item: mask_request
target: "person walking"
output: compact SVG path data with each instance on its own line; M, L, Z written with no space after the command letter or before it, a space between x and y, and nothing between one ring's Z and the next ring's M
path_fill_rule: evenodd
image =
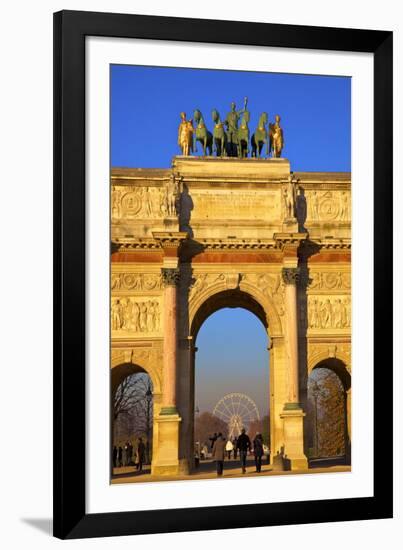
M123 450L121 446L119 446L118 451L118 466L121 467L122 467L122 462Z
M142 471L142 466L144 461L145 449L145 445L140 436L138 440L137 451L137 469L139 472Z
M129 464L129 442L127 441L124 447L123 452L123 456L124 466L128 466Z
M128 448L129 460L129 465L132 465L133 463L133 446L129 440Z
M225 456L225 450L226 444L224 439L221 433L219 433L213 445L212 454L212 458L216 461L217 475L218 477L222 476Z
M232 442L233 444L234 457L235 461L237 458L238 451L237 444L237 439L235 436Z
M256 472L261 472L262 459L263 453L264 455L263 443L263 439L261 433L257 433L253 441L253 451L255 459Z
M213 448L214 444L217 439L217 433L214 433L214 436L209 438L210 442L211 442L210 447L211 445L211 451Z
M233 450L233 444L229 438L226 444L225 450L226 450L228 460L232 459L231 458L231 454Z
M240 458L242 470L242 473L245 474L246 472L246 464L247 454L251 448L251 444L249 436L245 433L245 428L242 428L241 434L239 436L237 442L237 448L239 451Z

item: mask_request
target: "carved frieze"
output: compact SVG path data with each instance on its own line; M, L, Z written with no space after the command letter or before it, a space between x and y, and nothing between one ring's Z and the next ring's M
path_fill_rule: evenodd
M113 297L111 305L111 325L112 331L124 331L134 333L158 333L161 329L161 307L158 299L140 300L129 297Z
M351 286L351 276L349 272L342 271L338 271L324 272L318 271L314 272L310 271L308 278L308 290L350 290Z
M161 274L149 273L150 274L130 273L112 273L111 278L111 289L115 291L121 290L140 291L149 291L160 290L162 287L162 278Z

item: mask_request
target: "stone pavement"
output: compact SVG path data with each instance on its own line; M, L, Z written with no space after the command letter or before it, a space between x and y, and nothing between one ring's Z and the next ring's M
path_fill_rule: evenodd
M208 460L201 463L200 468L193 473L188 475L180 475L173 477L150 475L150 465L143 467L143 472L136 472L134 466L118 468L114 468L114 475L111 481L112 484L143 482L162 481L194 480L197 479L217 479L215 468L215 462ZM242 474L239 461L225 461L223 475L221 479L229 478L250 477L280 475L307 475L319 473L347 472L351 470L351 466L339 465L313 468L303 471L283 471L273 470L273 466L266 463L262 465L262 470L259 474L255 470L253 459L249 459L248 461L246 474Z

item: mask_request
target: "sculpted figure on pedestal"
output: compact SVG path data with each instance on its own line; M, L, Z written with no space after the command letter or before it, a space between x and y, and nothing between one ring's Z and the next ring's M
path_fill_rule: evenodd
M284 195L285 207L285 219L294 221L296 218L296 182L294 179L293 175L290 175L287 183L283 191Z

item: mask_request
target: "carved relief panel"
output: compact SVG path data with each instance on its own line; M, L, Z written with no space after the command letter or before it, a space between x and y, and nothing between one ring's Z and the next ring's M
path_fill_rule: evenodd
M113 296L111 304L111 325L112 333L127 333L123 336L137 336L142 337L160 334L162 330L162 315L161 298L157 297L141 297Z
M313 222L351 221L351 197L349 191L314 191L308 190L305 192L307 204L307 220Z
M307 315L308 328L312 330L331 329L346 329L351 327L351 300L350 296L342 295L333 296L313 295L308 296L308 317Z
M136 219L149 218L159 218L164 215L166 207L166 194L165 190L157 187L149 186L140 187L134 186L113 186L111 196L111 214L113 223L118 223L121 219L125 222Z

